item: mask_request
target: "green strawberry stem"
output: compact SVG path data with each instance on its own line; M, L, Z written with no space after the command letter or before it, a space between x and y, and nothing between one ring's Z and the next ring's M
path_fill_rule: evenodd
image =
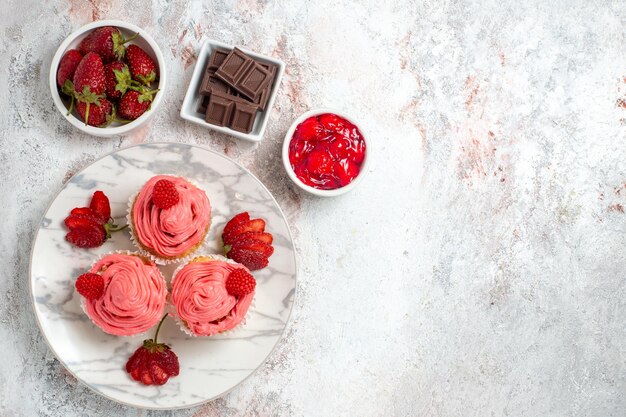
M72 113L74 105L74 101L75 99L74 95L71 95L71 102L66 115L68 116Z
M157 340L160 329L163 323L167 317L168 316L166 313L160 321L157 327L153 341L153 343L157 344Z
M125 41L121 43L124 44L128 42L133 40L138 37L139 33L138 32L136 33L130 37L124 40Z
M85 124L87 127L88 123L89 115L90 106L90 102L88 102L86 103L85 120Z
M124 226L119 226L115 224L111 223L106 223L105 222L104 227L106 234L107 239L111 238L111 233L117 232L126 229L128 226L128 224L122 225Z

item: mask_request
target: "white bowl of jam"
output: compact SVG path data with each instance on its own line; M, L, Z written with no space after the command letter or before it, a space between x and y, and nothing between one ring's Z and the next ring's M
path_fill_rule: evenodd
M343 194L353 189L361 182L367 169L368 161L369 144L361 127L356 123L355 119L341 112L330 109L322 108L306 112L295 120L285 135L282 152L282 157L286 172L292 181L303 190L314 195L324 197L330 197Z

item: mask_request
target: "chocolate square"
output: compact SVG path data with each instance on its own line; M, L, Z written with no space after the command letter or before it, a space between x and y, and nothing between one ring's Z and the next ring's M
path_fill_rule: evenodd
M198 106L198 111L199 113L206 114L207 109L209 101L210 101L210 96L202 96Z
M269 84L272 78L268 70L264 68L257 62L253 62L253 65L249 67L249 68L238 83L234 87L240 92L252 100L255 100L260 95L262 90Z
M248 69L250 65L253 65L253 60L238 48L234 48L228 55L216 71L215 75L223 80L231 86L235 86Z
M233 101L223 96L219 93L211 94L206 113L205 122L220 126L228 126L234 105Z
M214 73L224 61L228 55L229 51L223 49L217 48L212 51L207 66L207 70L212 70Z
M228 85L218 78L213 75L209 75L208 73L205 73L205 77L203 79L199 92L200 95L209 95L213 92L219 91L220 92L227 92L229 89Z
M231 121L229 125L231 129L245 133L251 132L255 121L257 107L253 105L250 105L241 101L235 103L235 105Z

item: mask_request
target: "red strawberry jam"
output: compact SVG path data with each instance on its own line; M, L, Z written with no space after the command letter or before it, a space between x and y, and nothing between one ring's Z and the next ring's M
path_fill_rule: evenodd
M296 175L303 183L315 188L323 190L336 189L347 185L358 176L365 156L366 148L365 142L358 128L349 121L335 114L327 113L308 118L297 126L291 140L289 148L289 157L290 163Z

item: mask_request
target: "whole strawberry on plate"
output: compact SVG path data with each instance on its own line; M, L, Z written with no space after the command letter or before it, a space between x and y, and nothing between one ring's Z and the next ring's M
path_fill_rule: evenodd
M69 216L63 221L69 231L64 238L73 245L82 248L93 248L101 246L107 239L111 237L111 233L124 229L127 225L120 227L115 224L111 218L111 211L108 197L101 191L96 191L92 197L89 207L79 207L72 209Z
M91 32L83 39L79 45L79 50L84 54L92 52L97 54L101 57L103 62L106 63L116 60L121 60L125 55L126 47L123 45L139 35L136 34L126 40L118 28L110 26L106 26L95 29Z
M157 328L153 339L144 340L143 345L136 350L127 362L125 367L127 372L133 380L140 382L145 385L164 385L170 378L178 375L180 370L178 358L168 345L157 342L159 331L167 315L165 315L161 320Z
M229 258L237 262L242 264L251 270L257 270L268 266L269 258L274 252L272 234L265 232L266 222L262 219L250 219L249 212L242 212L233 217L226 225L223 232L222 237L225 255Z

